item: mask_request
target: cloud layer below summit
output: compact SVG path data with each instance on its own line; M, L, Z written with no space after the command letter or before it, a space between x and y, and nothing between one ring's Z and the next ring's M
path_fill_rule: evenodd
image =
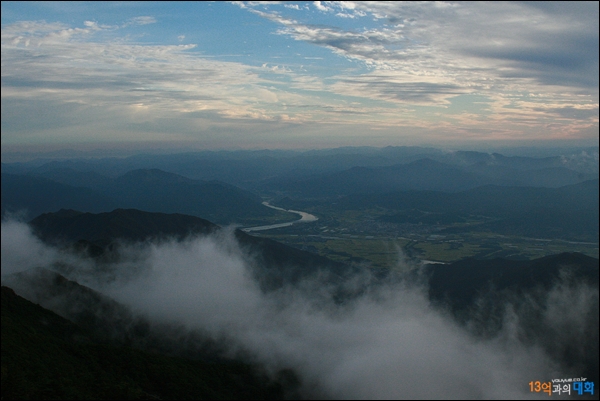
M120 273L108 283L93 273L93 265L40 244L21 223L6 223L2 223L2 275L35 266L50 266L53 261L62 260L81 267L71 272L71 278L91 286L157 322L182 325L190 330L198 329L217 339L226 339L231 356L243 351L272 372L289 367L299 374L302 384L300 391L305 395L339 398L395 399L436 398L494 399L499 398L531 398L527 382L561 376L560 368L534 343L525 344L520 339L520 320L527 317L507 311L504 328L494 339L475 338L444 312L430 306L425 289L414 285L396 284L375 288L351 302L341 305L332 302L326 285L318 279L308 280L301 285L266 294L261 291L252 277L249 265L251 258L242 251L232 237L225 235L190 239L181 243L169 241L126 248L124 261L110 271ZM549 311L569 321L557 321L555 317L548 316L548 324L558 329L576 324L578 313L585 314L598 293L585 288L557 289L549 294ZM564 313L565 303L574 306L577 313Z

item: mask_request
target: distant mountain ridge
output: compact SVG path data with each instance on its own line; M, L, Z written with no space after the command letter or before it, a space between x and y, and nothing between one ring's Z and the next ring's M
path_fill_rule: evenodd
M381 194L395 191L424 190L451 192L461 191L487 185L513 186L558 187L597 178L597 175L580 173L561 166L524 170L482 162L467 165L449 164L429 158L423 158L406 164L378 167L356 167L336 173L316 175L310 178L280 179L271 180L265 185L268 189L285 191L294 196L306 198L325 197L335 197L354 194L375 193Z
M98 212L111 210L117 207L117 202L113 199L94 190L89 188L76 187L51 180L46 178L2 173L1 178L1 211L3 216L7 213L20 213L24 211L28 212L30 218L49 211L54 211L63 208L81 209L93 212Z
M277 204L283 208L300 209L317 206L323 208L333 207L337 210L363 210L376 207L387 209L389 214L379 217L381 221L399 224L448 224L465 221L471 216L481 216L491 220L483 224L446 229L445 233L488 231L510 235L531 236L541 238L555 238L586 241L599 241L599 180L595 179L557 188L515 187L489 185L451 193L440 191L390 191L386 193L372 193L352 194L336 198L334 207L328 200L305 201L301 199L283 198Z
M142 154L124 158L78 159L47 161L42 160L25 163L2 163L2 172L48 176L53 170L68 169L83 172L94 172L100 175L113 178L132 170L154 168L201 180L218 180L248 189L258 187L265 180L289 178L308 178L315 175L336 173L355 167L382 167L409 163L426 158L459 168L486 167L497 175L508 169L524 171L557 168L565 168L565 178L572 181L562 181L553 185L558 186L576 183L569 174L583 174L581 181L598 177L598 148L592 148L563 151L556 150L552 156L537 157L525 156L505 156L501 154L471 151L452 151L432 148L408 146L390 146L382 148L355 147L301 151L264 150L258 151L211 151L170 154ZM522 184L537 186L534 179Z
M260 197L252 193L222 182L195 180L156 169L133 170L115 178L104 177L94 172L81 172L62 168L46 172L49 178L25 175L2 174L2 212L28 211L30 217L64 208L82 210L90 212L107 212L116 208L134 208L154 212L179 213L197 216L222 224L240 223L251 224L269 222L273 218L293 220L295 215L274 210L263 205Z
M400 190L435 190L453 192L490 184L492 180L464 171L459 168L441 163L431 159L425 158L409 163L383 167L356 167L337 173L307 179L285 180L270 183L269 188L288 191L299 196L310 198L315 197L327 197L345 195L357 193L382 193Z

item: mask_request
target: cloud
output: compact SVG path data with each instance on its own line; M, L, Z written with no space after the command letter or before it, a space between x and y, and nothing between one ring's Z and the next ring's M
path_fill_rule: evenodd
M132 18L128 21L127 25L143 25L152 24L157 22L155 18L150 16L141 16Z
M305 42L324 47L339 55L364 64L372 71L361 74L340 72L328 90L340 94L389 101L394 103L444 107L452 97L462 94L486 96L495 104L494 111L500 108L507 98L516 95L542 95L544 100L574 108L594 106L598 104L598 4L578 3L572 11L566 6L555 4L534 5L523 3L365 2L331 2L326 5L314 4L321 11L344 17L347 10L374 18L377 27L354 29L328 25L315 25L277 13L265 11L258 14L283 26L277 33ZM508 124L518 124L522 114L550 123L575 126L585 122L594 126L596 118L574 113L569 120L556 121L554 113L543 114L538 106L523 105L512 117L507 109L493 117Z
M230 62L203 53L202 43L188 45L189 33L177 31L177 45L140 42L126 34L135 25L142 35L161 33L162 23L153 16L142 15L113 26L85 19L80 25L39 21L24 21L2 26L2 144L127 141L185 138L221 148L231 146L232 141L205 141L214 128L240 132L239 139L254 147L285 146L284 135L293 131L295 144L309 143L319 130L328 131L332 124L347 125L349 136L341 128L331 141L333 146L356 144L361 132L373 129L390 130L380 145L460 139L465 132L487 132L493 124L513 139L541 139L580 138L597 143L598 114L582 110L598 110L598 7L594 2L572 5L515 3L373 2L311 2L307 3L252 2L236 3L244 10L274 23L268 25L280 40L296 41L322 48L315 53L303 45L286 54L267 54L261 60ZM484 114L474 109L461 116L447 111L452 101L463 94L486 99L490 104ZM334 108L365 116L349 121L326 112ZM297 131L290 123L314 124L315 132ZM270 69L259 67L277 57L288 58ZM316 105L310 109L291 109L290 104ZM472 139L506 139L495 135L479 135ZM376 145L370 137L363 136L360 144ZM257 130L271 135L253 137ZM264 124L254 132L254 124Z
M39 239L32 235L30 228L25 224L12 220L7 221L2 221L1 228L1 269L2 275L6 275L26 270L40 266L51 266L57 258L57 251L43 244Z
M216 236L193 238L180 242L168 241L122 248L123 261L105 269L71 269L69 277L103 292L156 322L173 324L206 333L217 339L227 339L230 356L242 351L273 372L289 367L299 374L302 382L301 392L305 397L397 399L461 398L465 399L500 398L531 398L527 383L533 380L549 380L562 374L538 345L521 341L519 336L520 316L513 314L506 330L491 338L475 337L443 312L431 306L426 296L426 289L408 283L392 284L371 288L363 295L342 304L333 301L327 283L315 277L295 286L264 294L253 278L253 259L242 251L231 235L225 233ZM595 296L577 296L577 291L551 292L551 312L566 318L554 317L550 325L561 329L578 321L577 313L568 313L560 305L568 298L578 307L576 312L587 313L589 302ZM12 243L5 245L3 222L2 273L26 268L18 260L32 239L23 225L11 225L8 230L21 230ZM368 275L355 277L358 283L368 283ZM48 257L39 257L38 265L48 266ZM111 280L99 275L98 271L111 271Z
M300 94L292 87L284 88L279 80L287 80L295 74L288 65L271 65L265 68L217 60L198 53L194 44L166 45L146 45L105 38L104 33L118 31L119 27L107 27L89 20L82 28L72 28L66 25L41 22L25 22L2 27L2 109L3 145L20 143L75 142L137 140L142 134L144 140L199 140L204 144L221 147L225 144L264 145L262 133L275 129L284 133L287 125L311 120L311 115L291 109L286 104L315 104L314 113L324 117L323 107L344 108L337 100L316 100L309 94ZM247 133L242 140L229 141L222 130ZM244 123L249 121L266 124L257 128ZM271 137L272 143L280 139Z
M326 5L324 5L332 2L325 2L325 4L324 4L320 1L314 1L313 4L316 9L323 12L333 11L331 10L333 9Z
M81 137L81 126L87 126L85 132L95 132L105 137L112 132L127 131L144 115L147 122L184 114L209 111L217 115L244 118L270 120L277 117L282 110L272 101L274 94L265 103L261 102L271 81L259 77L257 68L237 63L219 61L193 53L196 45L143 45L117 41L106 41L93 35L101 35L103 30L97 23L88 21L83 28L70 28L62 24L20 23L2 29L2 102L3 128L14 127L17 131L8 130L3 132L3 144L22 139L16 134L34 126L39 129L27 135L37 135L35 141L43 141L52 136L56 142L63 140L68 132L84 141L93 140L89 136ZM282 66L261 73L281 73L287 71ZM81 113L59 113L65 109L86 109ZM149 17L135 18L135 23L150 23ZM37 105L49 108L39 112ZM57 120L63 121L59 126L51 123ZM53 133L60 128L57 138ZM219 124L220 120L213 120L213 124Z
M331 86L341 93L345 93L356 96L358 91L382 99L392 101L398 101L415 105L423 104L425 105L433 103L440 104L447 103L446 99L455 97L461 94L467 93L463 88L457 85L423 82L398 82L393 75L382 73L365 75L359 78L349 79L338 82Z

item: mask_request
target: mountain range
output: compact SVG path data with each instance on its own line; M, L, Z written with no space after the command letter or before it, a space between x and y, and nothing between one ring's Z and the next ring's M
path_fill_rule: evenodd
M7 211L15 213L25 210L30 218L46 212L53 212L63 208L71 208L88 212L110 211L118 207L125 208L135 208L153 212L180 213L202 217L221 224L236 223L240 224L257 225L270 222L274 219L294 220L295 216L263 206L261 198L252 193L222 182L193 180L179 175L155 169L141 170L133 170L115 178L104 177L92 172L82 172L62 169L49 172L46 177L2 173L2 214Z
M575 252L561 253L530 260L466 258L446 264L424 264L410 259L391 269L339 262L260 236L249 235L235 226L271 224L295 220L297 215L264 206L265 199L286 209L307 210L325 223L289 226L290 237L303 234L316 245L358 237L345 226L333 235L328 230L340 221L361 223L367 213L374 222L371 234L384 225L395 239L397 227L429 226L411 242L426 242L430 233L455 235L484 233L598 243L598 149L585 149L569 155L533 157L415 147L345 148L303 152L282 151L199 152L180 155L140 155L121 159L55 160L2 164L2 219L15 215L28 224L3 221L2 330L2 398L258 398L263 399L335 397L319 386L322 363L332 361L334 380L343 369L364 369L364 364L343 364L373 354L386 361L384 353L395 349L376 348L383 336L402 339L394 347L420 345L420 329L434 327L454 334L434 338L493 356L500 348L514 357L512 346L524 353L534 350L554 371L599 382L598 347L598 260ZM325 357L316 369L293 352L316 356L306 344L316 345ZM368 337L379 316L395 330ZM432 381L441 360L432 353ZM361 233L363 242L345 242L362 246L374 238ZM363 316L354 326L348 325L354 316ZM411 338L394 337L407 330ZM187 296L188 304L176 303ZM348 345L347 353L336 353ZM17 224L22 231L10 231Z
M375 169L405 164L427 159L495 181L489 184L497 184L503 181L528 186L562 186L598 177L598 148L592 148L551 152L552 156L533 157L529 156L506 156L502 154L470 151L451 151L433 148L401 146L395 147L390 146L382 148L352 147L306 151L283 151L279 150L199 152L167 155L144 154L121 158L54 160L37 160L21 163L2 163L2 173L37 175L77 186L95 181L101 177L117 177L133 170L146 169L158 169L198 180L216 180L247 189L271 187L278 182L289 180L299 181L325 179L330 175L357 167ZM60 181L55 172L69 170L84 173L96 173L86 178L80 177L78 183ZM520 172L515 178L515 172Z
M488 185L457 192L415 190L409 191L391 191L387 193L375 193L353 194L338 197L334 200L307 200L286 197L276 202L279 206L290 209L309 209L313 212L325 213L329 209L340 211L353 211L375 208L384 208L388 212L380 217L380 221L398 224L427 224L435 226L466 222L470 220L482 220L477 224L464 224L444 229L441 233L478 232L496 232L501 234L543 238L554 238L578 241L598 241L599 225L599 181L596 179L557 188L511 187Z
M282 191L298 198L328 198L354 194L376 193L381 194L398 191L419 190L428 190L448 192L456 192L487 185L508 186L557 187L578 183L587 180L597 178L597 175L580 173L563 167L550 167L535 169L519 169L499 164L489 164L482 162L466 165L449 164L427 158L408 163L381 167L355 167L335 173L325 173L306 178L284 178L271 180L265 185L268 189Z
M294 394L301 382L296 372L283 370L276 377L264 375L262 368L244 357L225 358L228 343L216 340L201 331L190 331L181 327L153 321L66 276L79 277L84 267L59 265L31 269L3 277L3 284L15 289L2 288L2 349L3 395L9 398L46 397L62 398L107 395L133 398L180 397L271 398ZM262 238L256 238L237 230L233 237L252 259L253 276L261 285L261 291L274 294L294 286L302 287L307 280L318 280L322 288L339 289L333 295L339 305L350 305L379 286L402 289L394 283L424 281L434 308L447 309L466 329L483 338L494 336L503 329L503 319L507 303L528 318L521 322L523 341L541 345L555 362L590 379L598 377L598 303L579 305L583 320L569 320L564 323L580 322L581 327L567 332L546 319L551 308L549 295L559 287L578 291L578 283L585 283L593 291L598 291L598 260L575 253L567 253L530 261L488 260L469 259L445 265L428 265L421 269L409 271L406 277L389 273L364 282L365 268L348 266ZM156 243L169 240L185 241L188 236L224 238L226 231L203 219L177 214L165 214L122 209L107 213L92 214L68 210L42 215L30 222L33 232L45 242L63 249L71 249L83 257L95 259L97 268L106 269L119 260L122 240ZM94 274L106 274L103 269Z

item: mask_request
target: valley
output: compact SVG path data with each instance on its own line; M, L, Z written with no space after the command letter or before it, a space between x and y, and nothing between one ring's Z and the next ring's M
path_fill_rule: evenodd
M394 268L406 257L447 263L470 257L481 259L501 258L518 259L532 259L564 252L578 252L595 258L599 257L598 243L573 241L559 239L535 238L501 234L492 232L465 232L457 234L444 232L453 228L463 228L484 223L483 219L451 225L399 224L383 222L378 218L386 215L386 211L378 209L337 213L330 208L327 215L319 215L319 220L308 224L298 224L261 231L253 231L253 235L268 238L339 261L347 263L361 263L371 265L376 268ZM311 213L320 213L316 208Z
M367 398L375 398L373 365L377 379L390 376L388 366L425 378L441 364L440 376L454 382L456 363L464 363L465 398L478 388L472 367L496 357L494 374L518 382L533 368L542 378L550 375L549 365L571 376L598 377L597 341L598 315L598 161L584 152L566 157L506 157L478 152L441 152L431 149L401 147L380 149L346 149L306 152L245 152L130 158L2 164L2 217L3 353L3 398L61 398L118 395L127 398L350 398L362 390ZM340 367L359 353L368 359L353 366L354 391L335 382ZM31 349L43 360L55 358L58 362L38 375L30 373L43 368L20 349ZM51 387L46 384L62 369L69 379ZM410 390L413 382L398 386L395 374L385 388ZM516 324L520 335L504 339L506 331ZM75 344L55 336L61 326ZM423 399L425 382L410 394ZM103 379L99 385L89 381L94 375ZM166 370L179 378L160 377ZM49 331L38 320L51 322ZM501 386L505 380L490 379Z

